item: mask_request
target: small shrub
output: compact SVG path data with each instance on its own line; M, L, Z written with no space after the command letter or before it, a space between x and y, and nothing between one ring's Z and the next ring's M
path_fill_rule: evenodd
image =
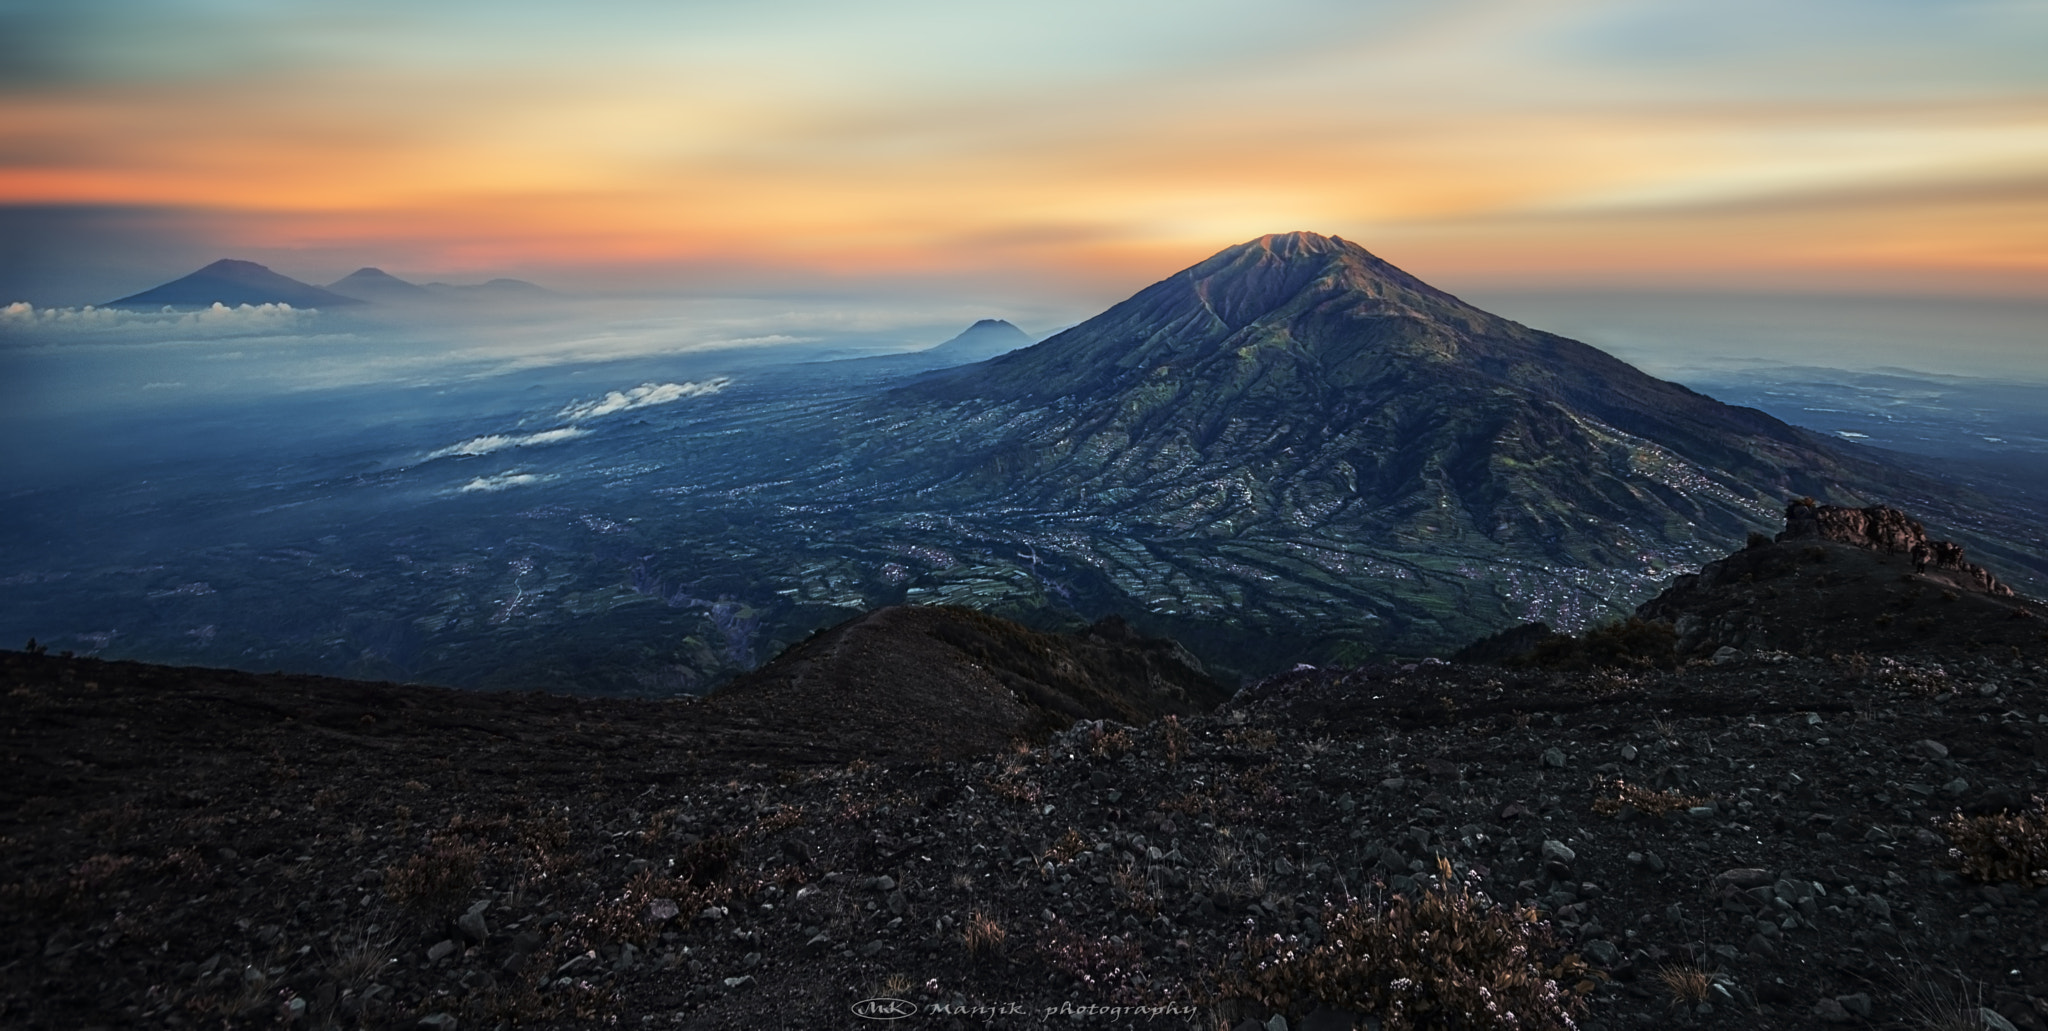
M1324 936L1317 942L1273 936L1248 940L1244 968L1219 977L1223 997L1252 1000L1283 1013L1300 1015L1322 1006L1378 1015L1385 1031L1415 1031L1444 1027L1520 1029L1527 1031L1571 1028L1594 984L1585 978L1567 989L1559 981L1584 974L1585 966L1576 956L1562 956L1546 968L1543 960L1563 950L1533 911L1501 909L1454 879L1447 862L1439 861L1444 886L1426 890L1414 900L1398 895L1382 906L1356 900L1324 909Z
M1275 730L1264 728L1231 728L1224 731L1225 741L1231 745L1255 752L1263 752L1271 749L1277 744L1278 736Z
M1986 883L2013 881L2036 885L2048 885L2048 809L2037 795L2031 811L2009 812L1971 817L1954 814L1939 825L1951 842L1950 857L1960 860L1964 873Z
M1118 907L1149 918L1158 914L1158 900L1154 894L1150 877L1133 863L1128 863L1109 874L1109 881L1119 894Z
M1138 986L1143 977L1143 950L1136 944L1117 936L1095 937L1072 933L1062 922L1046 929L1037 947L1048 966L1065 974L1093 994L1114 1004L1131 1005L1146 1002L1146 997Z
M1134 745L1126 729L1106 730L1097 726L1088 733L1088 748L1091 755L1098 758L1114 758L1129 752Z
M1595 812L1607 816L1617 816L1624 807L1631 807L1647 815L1661 817L1677 811L1706 804L1707 799L1683 794L1674 789L1659 791L1643 788L1617 779L1611 786L1614 796L1594 799L1592 806Z
M1040 857L1042 862L1066 863L1087 848L1086 842L1071 826L1054 843L1049 850Z
M426 851L409 857L404 863L386 869L385 894L401 906L429 913L439 913L459 908L479 883L481 853L477 847L453 835L434 835Z

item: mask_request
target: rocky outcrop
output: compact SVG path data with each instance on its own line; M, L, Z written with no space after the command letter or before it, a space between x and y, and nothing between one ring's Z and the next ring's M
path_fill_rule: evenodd
M1892 555L1910 556L1918 573L1930 568L1951 572L1965 587L2008 598L2014 593L1983 567L1964 561L1962 545L1929 538L1923 525L1900 511L1886 506L1851 508L1816 504L1802 498L1787 504L1785 529L1775 538L1779 543L1826 539Z

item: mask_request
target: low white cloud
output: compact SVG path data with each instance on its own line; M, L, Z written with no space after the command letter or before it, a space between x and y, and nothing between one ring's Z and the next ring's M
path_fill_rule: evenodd
M206 309L145 311L87 306L80 308L39 308L27 302L16 301L0 309L0 329L19 331L45 331L95 333L147 332L154 334L170 331L216 336L304 331L317 320L318 310L295 308L287 304L240 305L233 308L217 302Z
M427 455L428 460L454 456L480 456L511 448L531 447L556 443L587 435L590 431L576 427L564 427L526 435L496 434L480 436L434 451Z
M515 487L524 486L551 480L554 476L520 472L508 472L492 476L475 478L458 489L462 493L485 492L497 492Z
M598 400L571 404L560 411L558 417L574 422L631 410L668 404L684 399L718 393L730 384L730 377L718 377L701 383L646 383L625 391L611 391Z

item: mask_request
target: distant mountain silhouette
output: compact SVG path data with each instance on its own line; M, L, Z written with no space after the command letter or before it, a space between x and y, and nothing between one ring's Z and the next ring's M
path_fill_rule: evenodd
M145 291L109 302L104 306L124 308L203 308L218 303L230 306L273 304L286 304L296 308L328 308L360 305L361 300L284 276L254 262L222 259L188 275Z
M527 281L508 278L495 278L480 284L450 284L436 281L424 285L424 289L432 292L456 296L471 297L491 296L541 298L558 296L556 292Z
M403 303L430 300L435 294L425 288L390 275L375 267L364 267L341 279L327 285L326 289L342 295L373 303Z
M945 358L950 363L963 363L980 361L1007 353L1031 344L1031 337L1004 319L982 319L951 339L919 353L929 358Z

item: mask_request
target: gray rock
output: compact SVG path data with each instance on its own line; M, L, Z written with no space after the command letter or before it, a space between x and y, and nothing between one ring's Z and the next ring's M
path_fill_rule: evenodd
M903 892L897 891L889 894L886 901L886 906L889 912L900 917L906 912L908 905Z
M1894 836L1889 830L1882 826L1874 825L1868 829L1863 837L1864 842L1886 842L1894 840Z
M1625 744L1620 751L1621 758L1625 761L1634 761L1637 757L1639 753L1637 748L1631 744Z
M1948 748L1941 743L1930 739L1923 739L1913 743L1912 748L1917 751L1932 758L1938 759L1947 758L1949 754Z
M1735 660L1740 654L1734 646L1723 645L1711 655L1710 660L1714 665L1723 665Z
M1567 762L1565 754L1558 747L1551 747L1544 750L1541 756L1542 765L1549 768L1563 769Z
M1777 955L1776 948L1765 935L1759 932L1751 935L1745 944L1747 951L1764 959L1775 959Z
M1773 881L1768 871L1760 868L1732 868L1717 875L1716 880L1724 882L1737 888L1745 890L1769 885Z
M1977 1016L1985 1031L2018 1031L2017 1027L2003 1016L1989 1007L1980 1007Z
M896 882L893 877L884 875L876 878L873 883L873 887L878 891L887 892L895 890L896 886Z
M1644 854L1643 865L1654 874L1663 874L1668 868L1666 863L1656 852L1649 852Z
M596 951L592 950L572 958L559 966L554 975L558 977L576 975L593 968L599 964L599 959Z
M720 922L727 916L727 908L719 906L706 906L697 916L696 920L708 922Z
M1602 967L1613 967L1620 958L1619 950L1613 943L1604 939L1595 939L1585 943L1581 951Z
M871 941L859 949L860 955L864 957L872 957L880 952L885 948L884 944L881 940L877 939Z
M434 1031L455 1031L458 1027L458 1019L452 1014L444 1011L431 1014L421 1017L416 1023L415 1027L430 1029Z
M1541 855L1544 860L1557 862L1569 865L1576 861L1576 852L1558 840L1544 840L1541 845Z
M750 986L755 983L752 975L741 975L734 977L729 977L722 979L722 983L727 990L739 990Z
M456 920L457 928L474 943L482 944L488 940L489 929L482 915L490 904L487 899L475 903Z
M1940 786L1942 791L1952 796L1959 796L1967 792L1970 786L1969 782L1960 776Z
M453 940L442 940L428 949L427 956L429 962L437 962L455 953L459 948Z
M1264 1026L1265 1031L1288 1031L1288 1023L1283 1015L1275 1014Z
M1855 993L1849 995L1839 996L1835 999L1845 1011L1858 1017L1869 1018L1873 1011L1873 999L1868 993Z
M1824 998L1814 1005L1812 1012L1814 1016L1821 1021L1829 1023L1846 1023L1852 1020L1851 1016L1839 1002L1831 998Z

